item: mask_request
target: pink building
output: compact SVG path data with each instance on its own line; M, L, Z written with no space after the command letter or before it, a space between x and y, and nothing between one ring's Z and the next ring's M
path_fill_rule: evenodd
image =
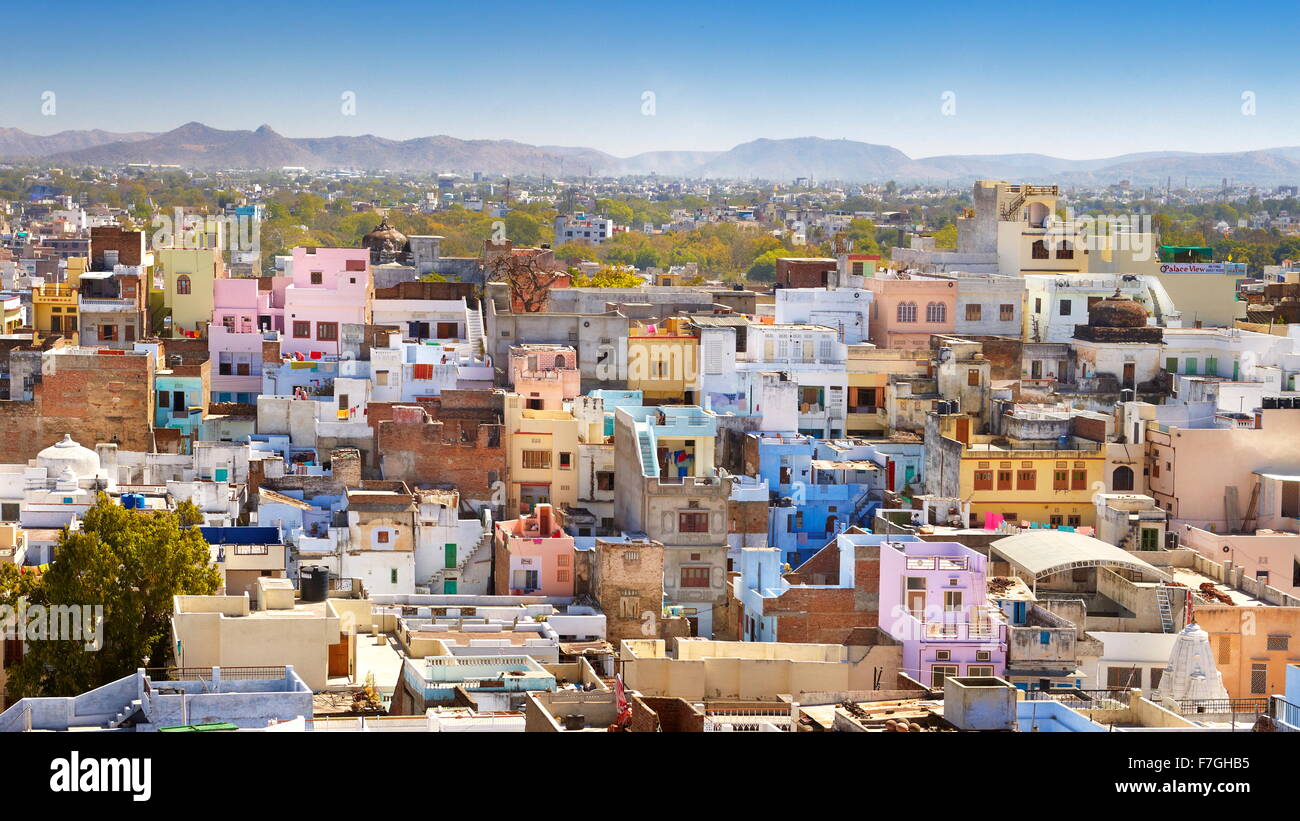
M894 349L928 349L930 334L954 332L957 291L955 280L928 279L915 277L903 279L896 273L890 271L865 280L866 287L874 293L869 326L869 340L878 347Z
M372 290L368 249L298 247L293 250L292 281L284 291L285 331L281 347L283 354L299 354L311 358L338 354L341 329L343 324L366 324L370 317Z
M269 316L261 312L268 293L259 291L259 280L255 278L219 278L214 281L214 308L207 334L211 363L211 401L253 403L262 388L263 327L270 327ZM266 331L273 338L277 336L273 331Z
M581 376L575 348L569 346L546 344L515 345L510 348L509 376L511 388L522 397L526 408L537 410L563 410L563 401L575 399L580 393Z
M574 539L562 530L562 514L549 504L538 504L532 514L497 523L494 544L494 593L498 595L522 595L526 594L572 597L574 589L573 579L575 548Z

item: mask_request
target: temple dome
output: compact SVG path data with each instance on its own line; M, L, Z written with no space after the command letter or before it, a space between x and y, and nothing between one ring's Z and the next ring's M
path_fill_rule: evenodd
M405 256L409 251L409 240L403 233L388 224L386 217L382 217L379 225L363 237L361 242L362 246L371 252L371 262L376 264L392 262Z
M1099 300L1090 307L1088 325L1094 327L1119 328L1139 328L1146 327L1148 323L1146 310L1139 303L1125 296L1117 289L1112 296Z
M65 434L61 441L40 451L36 456L37 465L47 468L47 475L54 477L62 476L69 469L77 478L96 477L101 467L99 455L93 450L83 447L71 438L70 434Z

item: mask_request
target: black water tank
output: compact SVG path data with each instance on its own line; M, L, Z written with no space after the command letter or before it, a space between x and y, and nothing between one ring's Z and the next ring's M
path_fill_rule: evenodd
M1132 389L1124 389L1120 391L1120 398L1121 402L1130 402L1135 401L1135 391Z
M1277 409L1279 406L1279 397L1266 396L1262 398L1262 409Z
M328 597L328 583L329 573L326 567L304 567L300 570L301 602L316 602L325 601Z

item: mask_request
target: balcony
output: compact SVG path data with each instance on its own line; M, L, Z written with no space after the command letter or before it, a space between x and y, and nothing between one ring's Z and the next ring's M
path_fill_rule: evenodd
M68 284L47 284L33 290L32 295L34 304L69 306L77 304L78 290Z
M79 300L79 311L84 314L89 313L136 313L141 309L134 298L122 299L91 297L82 296Z

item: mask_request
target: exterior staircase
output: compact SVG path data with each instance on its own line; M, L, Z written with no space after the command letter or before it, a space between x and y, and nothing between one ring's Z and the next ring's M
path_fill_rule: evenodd
M643 468L643 477L659 477L659 467L656 457L656 449L653 434L643 423L638 423L636 432L641 461Z
M480 357L486 355L484 322L481 305L476 307L466 309L466 325L468 338L472 351Z
M142 714L142 703L140 699L133 699L130 703L124 706L112 719L107 722L106 727L112 729L122 727L126 721L137 714Z

